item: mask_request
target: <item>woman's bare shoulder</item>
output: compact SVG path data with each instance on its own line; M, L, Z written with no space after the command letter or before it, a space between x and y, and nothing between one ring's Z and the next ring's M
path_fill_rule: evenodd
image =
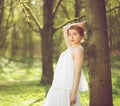
M84 49L81 45L80 47L74 48L73 55L73 59L77 61L79 61L84 58Z
M73 52L76 54L84 53L84 49L80 44L80 46L73 49Z

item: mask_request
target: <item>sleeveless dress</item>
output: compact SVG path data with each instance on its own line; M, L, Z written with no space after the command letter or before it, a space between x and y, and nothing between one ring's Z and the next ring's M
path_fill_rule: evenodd
M74 76L74 62L72 58L72 52L71 48L66 49L63 53L62 52L58 60L58 63L57 63L55 71L53 80L50 90L49 90L45 100L43 106L70 106L70 95L72 88ZM80 81L78 89L77 98L76 104L72 106L80 106L79 90L80 91L87 91L88 89L88 85L85 77L83 71L81 71Z

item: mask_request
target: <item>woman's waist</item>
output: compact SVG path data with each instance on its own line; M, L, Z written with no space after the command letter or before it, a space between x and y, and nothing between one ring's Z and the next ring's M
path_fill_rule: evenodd
M66 81L62 79L63 80L53 80L52 85L54 88L65 89L67 90L68 88L69 90L72 89L73 81Z

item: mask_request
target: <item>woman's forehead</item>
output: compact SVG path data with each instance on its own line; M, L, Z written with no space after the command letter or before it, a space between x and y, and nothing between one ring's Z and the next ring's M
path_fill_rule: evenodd
M75 29L69 29L69 33L71 32L73 32L71 33L76 32L74 33L79 32Z

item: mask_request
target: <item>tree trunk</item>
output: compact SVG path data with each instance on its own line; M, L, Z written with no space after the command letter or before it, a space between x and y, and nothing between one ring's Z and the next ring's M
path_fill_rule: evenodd
M53 68L52 64L53 64L52 60L53 48L52 41L53 43L52 39L53 29L53 21L52 12L52 8L53 0L44 0L44 17L43 15L44 19L44 26L42 30L42 35L41 40L42 38L41 42L42 40L42 78L41 82L45 84L46 83L51 83L53 78Z
M105 4L105 0L87 0L88 4L87 3L88 11L88 31L88 52L87 50L88 56L88 63L90 82L90 106L111 106L113 105L112 100L112 90L111 77L110 60L110 55L108 43L108 35L107 28L106 15Z
M33 39L32 35L29 34L28 37L28 41L29 47L28 48L29 54L29 58L31 58L32 59L34 54L33 49L34 48L33 43Z
M17 35L18 37L16 29L16 25L13 26L13 27L11 39L11 58L15 57L16 56L17 56L18 45L17 44Z
M108 17L110 27L109 25L109 41L110 53L112 50L112 22L113 24L111 17Z
M75 0L74 9L75 7L75 17L79 17L80 9L81 0Z
M2 24L4 13L4 0L0 0L0 42L1 40L0 45L0 49L3 49L2 48L2 41L3 37L2 30ZM3 50L1 50L1 51L2 51Z
M1 24L3 19L4 9L4 0L0 0L0 26Z

